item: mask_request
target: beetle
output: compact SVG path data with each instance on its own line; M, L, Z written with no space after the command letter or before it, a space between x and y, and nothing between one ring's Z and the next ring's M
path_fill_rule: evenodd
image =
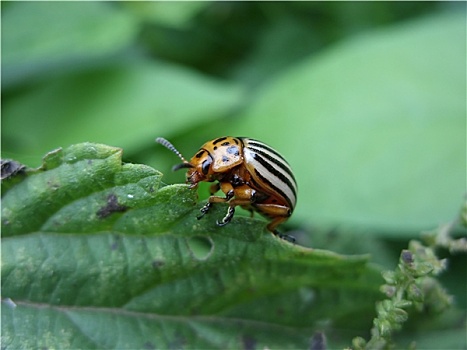
M232 220L235 212L235 207L239 206L250 211L252 215L257 212L271 221L266 228L278 237L294 242L296 240L291 236L279 233L276 228L290 217L296 205L297 193L297 184L291 168L287 161L274 149L262 142L251 138L225 136L206 142L188 162L168 140L158 137L156 141L173 152L181 159L182 163L174 166L173 171L187 167L186 181L190 188L197 188L199 182L217 182L210 186L210 196L207 203L200 209L201 214L196 218L200 219L207 213L214 203L229 203L228 211L221 221L217 221L217 225L224 226ZM214 196L220 190L224 193L226 197Z

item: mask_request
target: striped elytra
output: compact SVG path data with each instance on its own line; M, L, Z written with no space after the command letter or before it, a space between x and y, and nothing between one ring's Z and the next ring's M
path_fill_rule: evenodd
M243 137L233 137L227 136L212 140L204 144L188 162L170 142L162 138L157 138L156 141L175 153L182 160L181 164L174 166L174 170L188 167L187 176L187 182L191 188L196 188L200 181L215 182L210 188L210 196L207 203L201 209L198 220L207 213L214 203L229 203L228 212L223 219L216 223L220 226L229 223L233 217L237 205L252 212L257 212L270 220L267 229L276 235L290 241L294 241L293 237L279 233L276 228L290 217L295 207L297 198L297 184L291 168L285 159L275 150L261 141ZM225 197L213 195L220 190L224 193Z
M297 195L297 184L291 168L287 161L276 151L268 145L256 140L245 138L240 138L244 146L244 159L245 165L252 174L255 179L260 181L263 187L266 186L272 189L276 193L280 194L289 204L291 211L295 208Z

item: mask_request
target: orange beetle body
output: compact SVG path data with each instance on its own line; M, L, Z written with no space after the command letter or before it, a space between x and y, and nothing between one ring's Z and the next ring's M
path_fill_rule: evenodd
M229 202L228 212L222 220L217 222L220 227L230 222L234 214L236 205L248 210L252 213L256 211L271 220L266 228L277 236L294 242L293 237L281 234L275 229L278 225L286 221L292 213L296 204L297 188L295 179L290 167L283 157L273 149L262 142L248 138L234 137L221 137L204 144L188 163L169 141L161 138L155 140L174 152L182 159L183 163L175 166L174 170L188 167L187 182L191 188L196 188L200 181L217 182L210 187L210 195L207 204L201 208L201 214L198 219L205 215L214 203ZM225 197L214 196L219 189L224 193Z

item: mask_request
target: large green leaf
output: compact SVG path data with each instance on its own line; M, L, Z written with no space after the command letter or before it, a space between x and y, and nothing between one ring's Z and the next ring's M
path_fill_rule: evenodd
M3 150L15 155L15 159L30 163L32 155L39 155L59 146L80 142L83 140L123 145L130 154L153 143L156 136L169 134L175 130L224 115L238 103L242 94L237 86L211 79L179 67L158 62L138 62L124 64L112 64L105 68L55 79L45 83L38 88L19 95L4 105L2 111L2 136Z
M7 95L2 106L2 155L33 165L33 159L37 160L50 149L83 141L100 142L120 145L126 149L128 155L135 155L152 144L155 137L161 135L168 136L175 130L218 118L230 112L240 101L243 93L238 86L213 79L179 66L159 61L142 52L134 42L141 25L126 7L109 3L89 2L29 2L25 3L10 3L2 14L2 88L6 88ZM161 7L171 9L170 3Z
M465 191L465 122L466 108L465 13L440 15L402 24L345 41L323 53L303 62L271 82L260 91L257 99L231 133L259 138L272 145L284 154L294 168L299 186L298 203L293 220L320 225L358 225L399 234L426 229L451 220L457 211Z
M54 74L56 70L63 70L74 69L89 60L112 54L129 45L137 34L138 24L131 16L115 7L105 3L95 2L19 2L10 4L2 13L2 86L17 82L37 75Z
M288 243L266 232L264 221L238 216L226 227L218 227L214 222L223 216L226 209L224 205L217 206L201 220L196 219L198 208L195 191L184 185L160 186L161 173L147 166L121 163L121 149L87 143L48 153L40 170L28 170L23 180L2 193L2 346L6 348L242 348L308 348L311 334L317 329L328 329L331 344L335 327L352 331L345 342L371 324L374 301L378 298L379 272L367 266L366 257L338 255L327 251L310 249Z
M186 1L174 2L169 2L143 1L141 2L130 2L124 3L124 6L132 11L136 15L149 22L160 24L158 25L182 29L188 27L190 23L197 14L211 5L209 1L200 2L196 1L184 2Z

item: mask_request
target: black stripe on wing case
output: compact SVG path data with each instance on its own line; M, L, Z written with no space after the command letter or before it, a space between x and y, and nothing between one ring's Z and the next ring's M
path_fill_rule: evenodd
M254 154L254 159L264 167L272 176L277 178L283 182L292 192L296 199L297 194L296 193L295 187L289 179L289 178L284 175L284 173L283 173L278 170L270 163L265 160L257 153ZM278 189L279 192L282 193L284 192ZM278 188L275 185L274 188ZM286 198L289 196L283 196ZM266 175L264 173L263 177ZM270 181L267 183L271 183Z
M290 207L292 211L294 207L293 204L290 199L285 193L272 183L266 178L256 169L255 170L256 176L261 179L261 181L265 183L275 191L280 194L286 200L289 205L289 207Z
M258 148L254 148L248 147L255 151L255 153L259 154L271 162L278 166L288 174L293 180L295 183L295 178L293 174L291 169L282 157L280 159L272 157L271 155L265 152Z

